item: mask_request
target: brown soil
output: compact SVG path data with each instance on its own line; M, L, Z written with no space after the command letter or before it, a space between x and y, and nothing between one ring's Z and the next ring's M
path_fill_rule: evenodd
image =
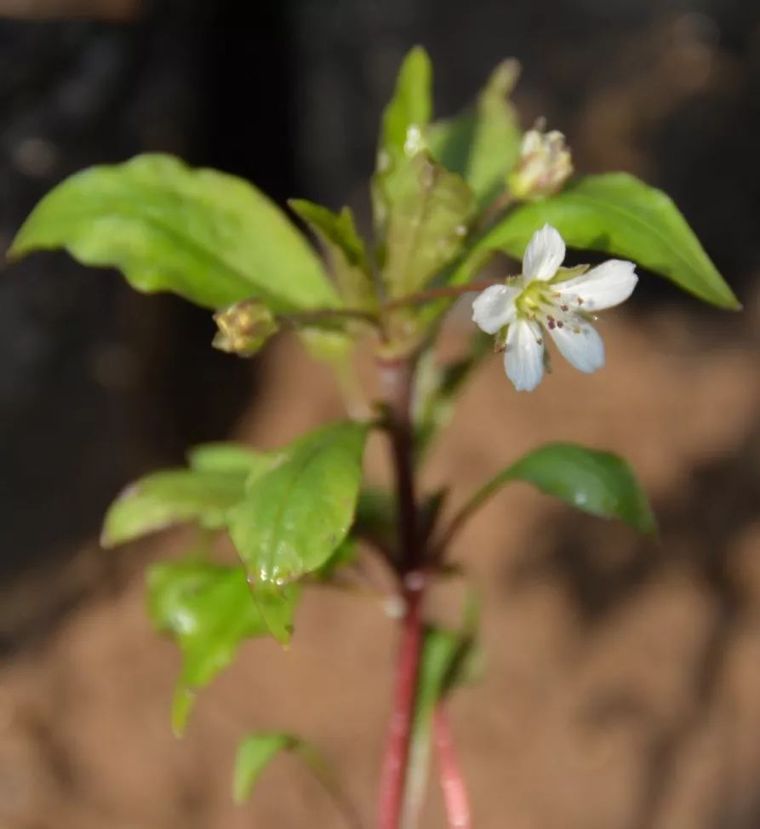
M469 386L450 432L431 457L428 484L454 480L453 501L517 454L548 439L572 439L621 452L630 459L653 497L663 531L658 541L643 542L625 528L580 516L522 486L496 497L461 538L456 552L484 596L483 641L488 663L483 680L452 698L451 713L479 829L710 829L760 826L760 393L756 312L740 320L711 315L696 319L671 312L642 319L610 314L605 323L609 367L595 377L584 378L561 364L535 395L514 395L494 357ZM151 558L181 553L186 537L180 532L105 558L93 545L59 575L39 574L4 599L3 624L29 618L27 645L5 663L0 691L0 829L231 829L255 827L341 827L340 817L298 763L285 758L268 769L248 806L239 809L230 803L231 762L238 736L259 727L295 730L322 746L369 821L387 710L395 632L380 603L324 591L306 597L293 646L287 652L266 641L245 646L239 659L200 699L185 739L174 741L167 716L179 659L174 647L153 634L143 611L142 563ZM290 342L272 352L261 402L240 425L240 436L272 446L340 411L329 379ZM451 588L434 597L430 614L451 618L462 593ZM425 827L445 825L433 787ZM34 635L42 617L59 619L47 635Z

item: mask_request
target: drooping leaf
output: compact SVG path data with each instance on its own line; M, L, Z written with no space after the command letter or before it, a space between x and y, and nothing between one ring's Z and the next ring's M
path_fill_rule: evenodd
M460 513L470 514L508 482L522 481L533 485L545 494L556 497L581 510L600 517L620 519L640 532L651 533L656 529L655 520L647 498L628 463L617 455L607 452L589 449L573 443L549 443L529 453L497 475L474 495Z
M506 176L519 158L521 134L517 113L508 99L519 74L519 66L515 60L506 60L497 66L479 96L474 110L469 110L454 118L433 123L428 130L428 142L433 156L448 169L462 175L475 193L478 206L482 207L494 198L504 186Z
M713 264L678 209L666 194L623 172L582 178L555 196L520 206L508 214L480 239L451 280L458 285L469 281L490 251L502 250L516 257L521 257L532 234L547 222L556 227L571 247L595 250L630 259L667 278L686 291L707 302L722 308L735 309L739 307L738 301Z
M383 278L391 297L398 297L413 293L421 288L457 254L466 235L474 204L472 192L461 177L448 171L422 152L406 163L405 173L399 180L399 188L389 211L385 263Z
M134 288L142 292L170 291L202 306L217 309L251 297L264 301L276 311L336 305L340 303L315 253L279 208L251 184L230 175L210 169L192 169L174 157L147 153L120 165L96 166L71 176L44 197L19 231L9 253L14 259L34 250L64 248L85 265L112 266L120 270Z
M296 755L305 765L342 814L348 826L357 828L361 825L356 811L339 786L333 772L321 753L310 743L294 734L283 732L259 732L247 736L239 745L235 762L233 782L233 798L240 805L248 799L261 774L268 765L278 754L285 752Z
M172 722L175 733L182 734L198 690L207 684L232 661L239 646L245 639L267 635L271 630L271 618L277 618L282 640L288 640L297 598L297 588L291 587L280 593L251 591L242 568L192 561L159 563L148 570L148 606L150 618L158 630L168 634L177 641L182 653L183 665L173 704Z
M323 245L339 290L346 305L351 308L362 309L372 309L376 304L376 298L364 243L357 232L351 210L345 206L338 215L323 206L304 200L290 199L289 205L309 226Z
M246 475L239 472L203 470L171 469L150 474L127 487L112 504L106 515L101 536L101 545L111 547L181 523L194 522L207 529L219 529L225 527L227 511L243 497Z
M361 478L362 458L368 426L353 422L341 422L321 429L308 435L289 448L286 460L251 483L242 501L231 511L229 528L233 541L251 576L257 583L284 584L321 567L344 539L352 523Z

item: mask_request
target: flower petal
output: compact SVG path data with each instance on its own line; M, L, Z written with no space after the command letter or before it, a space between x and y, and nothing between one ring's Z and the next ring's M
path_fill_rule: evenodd
M504 285L495 285L487 288L476 297L472 306L473 312L472 319L483 331L489 334L495 334L514 319L516 313L515 300L520 291L519 287Z
M602 339L593 326L579 318L567 321L550 329L550 333L559 350L566 360L577 369L585 373L591 373L602 367L605 362L605 353Z
M541 229L535 232L528 244L523 257L523 275L529 280L537 279L543 281L549 280L555 275L565 256L566 246L559 232L553 227L547 224Z
M608 260L584 274L557 284L556 288L562 300L573 307L591 311L601 310L618 305L628 299L637 284L638 278L634 270L634 263L621 260Z
M509 325L504 356L505 372L517 391L530 391L536 388L543 376L544 368L543 356L544 350L542 331L537 323L525 320L518 320Z

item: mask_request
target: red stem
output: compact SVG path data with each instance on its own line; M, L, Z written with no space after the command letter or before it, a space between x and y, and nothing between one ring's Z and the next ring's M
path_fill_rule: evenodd
M421 607L423 594L420 583L416 590L408 589L405 594L406 605L397 664L393 706L381 772L378 820L378 829L399 829L402 812L413 721L423 633L422 628Z
M466 786L459 766L454 746L452 734L446 710L440 701L434 710L433 719L434 738L439 768L440 782L442 789L448 822L450 829L471 829L471 816Z

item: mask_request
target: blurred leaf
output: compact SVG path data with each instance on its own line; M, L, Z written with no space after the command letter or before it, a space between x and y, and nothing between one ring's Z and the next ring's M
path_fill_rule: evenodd
M474 495L462 511L470 514L504 485L513 481L522 481L533 485L545 494L554 496L583 511L603 518L618 518L644 534L654 532L656 528L655 520L645 493L638 483L632 470L625 460L611 453L588 449L575 444L565 443L551 443L534 450L497 475Z
M431 116L432 104L431 99L432 69L429 57L422 47L415 47L407 55L399 71L393 97L384 111L377 156L377 170L372 182L372 199L376 229L380 238L384 236L389 210L397 198L396 192L400 184L407 176L406 167L408 160L424 149L424 132Z
M454 403L459 392L484 357L493 352L492 338L478 331L472 337L470 350L465 356L442 367L437 365L435 354L432 349L425 353L419 364L417 373L418 383L415 393L414 411L415 427L415 455L418 462L422 460L429 449L436 435L449 423L454 410Z
M71 176L44 197L19 231L9 253L15 259L33 250L65 248L82 264L119 268L133 287L142 292L170 291L202 306L217 309L254 296L278 311L340 304L315 253L279 208L252 185L231 175L208 169L192 169L170 155L146 154L119 165L93 167Z
M271 469L282 461L286 453L278 451L264 452L258 451L246 445L232 442L214 442L194 446L188 453L188 463L192 469L202 472L214 472L237 473L245 477L261 474Z
M238 472L171 469L150 474L132 484L113 502L106 515L100 542L105 547L111 547L180 523L195 522L205 529L219 529L225 526L227 511L242 498L246 476Z
M272 618L277 619L280 631L290 632L297 599L297 589L293 587L281 593L251 591L243 569L195 561L154 564L148 571L148 606L150 618L157 629L172 636L178 642L183 658L183 666L173 705L172 722L175 733L181 734L184 730L197 690L209 683L221 670L231 663L241 642L248 638L263 636L270 632Z
M235 762L233 792L234 799L239 804L248 799L257 780L264 768L282 751L294 751L301 742L299 738L291 734L279 732L251 734L240 743Z
M377 487L368 486L361 489L358 497L354 523L352 531L357 537L366 539L386 550L392 550L396 544L397 532L396 522L397 518L396 503L394 494L388 490Z
M293 211L305 221L315 234L325 250L340 293L346 305L351 308L363 309L372 308L376 305L376 299L364 243L357 233L352 212L347 206L338 215L324 207L305 200L291 199L289 204Z
M665 276L684 290L713 305L731 309L740 307L732 291L722 278L673 202L666 194L623 172L583 178L567 187L562 193L546 199L521 205L509 213L481 238L451 280L455 285L468 282L490 251L501 250L520 258L533 233L545 223L555 225L570 247L596 250L632 259L644 267Z
M468 681L471 676L468 669L473 651L478 619L477 607L471 598L469 598L461 631L452 631L437 627L431 627L426 630L417 684L417 692L404 801L402 828L418 826L418 817L424 801L429 769L434 709L439 701L453 688Z
M386 256L383 278L391 297L399 297L413 293L421 288L456 255L462 245L473 210L473 194L460 176L449 172L433 161L424 153L420 153L406 163L404 174L399 180L399 188L389 211Z
M276 468L253 481L247 489L244 499L230 512L230 532L234 543L247 567L250 577L258 583L284 584L321 567L346 536L352 522L361 479L363 450L368 426L353 422L340 422L313 432L288 448L288 458Z
M517 114L509 99L519 73L519 64L514 60L506 60L497 66L480 94L474 111L467 111L454 118L433 123L428 132L428 141L432 153L446 168L463 176L475 194L478 206L482 208L504 188L505 178L518 159L522 135Z

